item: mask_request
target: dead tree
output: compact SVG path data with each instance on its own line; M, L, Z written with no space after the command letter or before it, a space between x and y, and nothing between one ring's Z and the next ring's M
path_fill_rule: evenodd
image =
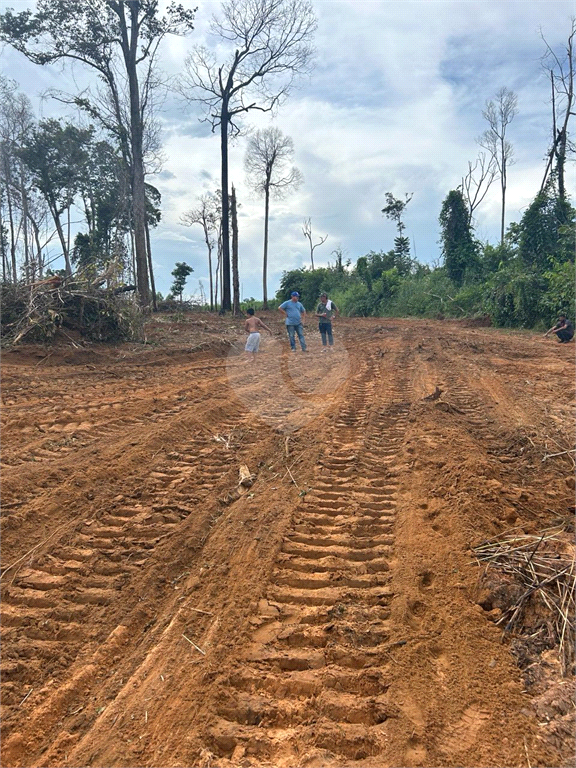
M312 239L312 234L311 219L309 218L304 221L302 229L304 235L308 240L310 249L311 267L313 271L315 269L314 262L314 250L319 246L323 244L327 240L328 236L320 237L319 243L313 244Z
M217 244L219 237L219 230L221 215L220 197L217 194L209 193L200 196L198 206L182 215L181 220L182 224L188 226L199 224L202 228L208 253L208 262L210 293L210 311L214 311L215 298L212 259L212 255L214 248ZM218 291L216 289L216 301Z
M229 0L222 5L222 19L213 18L211 30L231 50L227 60L220 64L214 54L203 47L197 46L185 61L185 70L179 90L188 101L199 103L204 109L204 120L210 123L213 131L220 129L222 211L222 306L225 311L231 309L228 144L229 137L240 134L239 117L252 110L271 112L280 104L292 89L296 76L305 73L310 69L313 51L311 41L317 23L309 0Z
M540 191L544 190L553 167L558 181L558 194L561 200L565 200L565 167L567 151L574 151L574 147L568 137L568 126L570 117L575 115L574 108L574 41L576 34L576 19L572 19L571 29L565 49L561 55L555 53L542 35L547 50L542 59L542 65L549 77L551 85L552 127L552 144L548 154L548 159Z
M501 191L501 234L500 238L501 246L504 242L505 220L505 206L507 182L507 169L513 162L513 146L506 138L507 128L517 113L517 96L511 91L504 87L496 93L496 101L488 101L482 114L489 124L489 128L477 139L478 144L487 150L496 167L500 179Z
M292 139L284 135L277 127L270 127L263 130L256 131L250 139L245 159L245 166L249 185L256 193L264 196L265 202L263 268L263 308L268 309L267 285L268 241L269 210L270 196L280 200L289 190L297 188L302 182L303 178L299 170L294 167L286 167L293 157L294 151Z
M497 171L493 157L488 157L484 152L480 152L474 163L468 161L468 173L462 179L461 187L462 191L462 195L467 205L470 221L472 221L474 210L481 204L496 176Z
M238 314L240 310L240 298L238 260L238 225L236 192L233 184L231 190L230 205L230 209L232 233L232 267L233 299L232 308L234 316Z

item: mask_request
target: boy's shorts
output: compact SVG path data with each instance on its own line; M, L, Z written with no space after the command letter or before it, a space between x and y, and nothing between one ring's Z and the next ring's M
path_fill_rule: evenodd
M259 348L260 340L261 336L259 332L254 332L249 334L245 347L245 351L250 352L257 352Z

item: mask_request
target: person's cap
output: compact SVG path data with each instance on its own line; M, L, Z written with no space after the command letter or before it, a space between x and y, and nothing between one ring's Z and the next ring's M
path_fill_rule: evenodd
M294 297L294 296L298 297L300 296L299 292L295 291L294 290L291 294L292 297Z

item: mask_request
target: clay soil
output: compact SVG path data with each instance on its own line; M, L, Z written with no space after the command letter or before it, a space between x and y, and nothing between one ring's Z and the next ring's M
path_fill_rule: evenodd
M244 363L241 321L199 314L177 322L161 316L150 322L146 343L109 347L64 339L51 348L23 347L3 354L2 681L2 766L561 766L573 764L573 709L569 678L560 674L556 647L531 648L519 630L506 634L485 573L472 549L489 538L556 529L571 541L569 522L573 503L573 346L526 332L509 332L444 321L346 319L336 322L334 354L322 354L317 329L308 325L309 352L290 353L280 321L269 313L275 336L265 339L257 368Z

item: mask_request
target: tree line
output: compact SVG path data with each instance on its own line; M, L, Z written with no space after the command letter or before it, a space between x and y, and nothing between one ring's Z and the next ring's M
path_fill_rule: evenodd
M374 251L359 257L354 265L349 260L344 264L342 249L333 250L334 262L326 268L292 270L283 274L277 300L284 301L292 290L300 290L302 303L312 307L321 291L328 291L344 314L364 316L488 316L497 325L529 327L549 324L550 317L562 313L575 317L575 272L576 212L566 192L566 160L575 148L569 135L569 123L574 114L574 41L576 29L574 20L563 52L555 52L542 37L545 49L542 64L550 83L551 135L540 186L520 220L505 227L507 178L514 161L514 149L510 137L510 126L518 111L517 96L507 88L499 89L494 100L488 100L482 113L489 126L477 139L480 151L457 186L446 194L439 213L441 258L435 265L420 264L412 255L404 221L412 192L401 199L388 192L382 213L397 224L393 250ZM479 241L475 232L477 210L494 182L500 186L500 238L497 244Z
M77 64L97 75L96 84L72 94L53 89L51 96L84 116L80 121L35 120L29 100L7 79L0 80L0 240L3 281L34 283L50 268L45 256L49 241L57 240L67 275L81 270L134 285L140 304L147 309L156 300L150 231L161 220L161 193L145 179L161 167L161 142L157 117L158 105L170 87L201 110L201 117L219 137L221 173L220 188L199 195L194 208L182 215L181 224L201 227L207 253L210 309L238 310L240 303L238 264L238 209L240 205L229 176L229 140L247 130L243 120L250 111L275 112L289 95L299 76L312 71L316 22L309 0L228 0L211 22L211 32L217 42L214 50L194 45L175 83L168 80L158 67L161 42L168 36L193 33L195 11L171 1L163 15L156 0L37 0L36 9L0 14L0 38L39 66L57 63ZM488 127L477 139L479 151L456 187L449 191L438 214L443 258L432 266L418 263L412 255L405 222L413 192L399 198L387 192L382 214L397 225L392 250L371 251L350 264L340 246L333 251L334 265L315 268L315 249L324 244L329 235L313 235L311 219L305 219L301 230L310 250L310 268L284 273L277 299L296 287L305 300L321 289L335 291L342 309L350 314L447 314L488 313L501 324L533 324L549 312L573 307L574 211L566 192L566 162L573 149L568 125L574 112L574 21L565 48L558 53L544 40L543 66L551 86L551 141L546 153L541 186L519 222L505 226L507 183L515 152L509 134L518 109L517 95L503 86L482 110ZM264 220L262 270L263 308L268 306L268 246L271 203L297 189L304 179L293 163L293 140L272 127L250 133L244 164L248 186L264 199ZM500 238L497 245L479 241L475 233L477 212L493 183L501 188ZM173 294L180 297L191 267L177 263ZM85 228L70 242L73 212L81 209Z
M160 218L159 192L146 182L146 176L158 170L161 145L156 115L158 103L168 88L176 89L189 104L200 104L203 117L220 136L221 186L215 199L200 200L201 222L210 234L213 213L218 221L220 300L223 311L232 309L232 289L238 302L239 283L234 248L235 196L230 188L228 167L229 139L243 131L242 119L249 111L274 112L289 95L298 77L311 70L316 19L307 0L227 0L212 21L211 32L230 53L221 57L201 45L193 47L176 82L169 83L157 67L161 42L169 35L187 35L193 31L195 11L172 1L161 15L158 0L37 0L36 11L7 9L0 17L0 38L39 66L56 63L79 64L97 76L97 85L72 94L53 90L52 97L77 109L85 116L84 125L44 120L34 127L29 103L23 95L16 98L26 113L26 118L13 114L15 84L2 80L1 128L0 237L4 281L29 280L44 274L46 245L55 235L48 232L53 223L68 276L77 262L84 264L91 258L109 261L113 252L119 270L132 273L140 303L147 308L155 299L149 229ZM252 172L267 201L289 185L297 186L299 175L295 169L284 179L275 173L290 148L290 140L272 132L253 137ZM88 232L77 236L72 249L67 236L71 207L82 199ZM110 184L117 183L118 210L110 211ZM37 236L32 247L32 233L43 228L46 241ZM215 304L215 286L211 284L211 304ZM42 140L51 151L42 152ZM266 287L266 253L263 280ZM212 238L208 233L209 259Z

